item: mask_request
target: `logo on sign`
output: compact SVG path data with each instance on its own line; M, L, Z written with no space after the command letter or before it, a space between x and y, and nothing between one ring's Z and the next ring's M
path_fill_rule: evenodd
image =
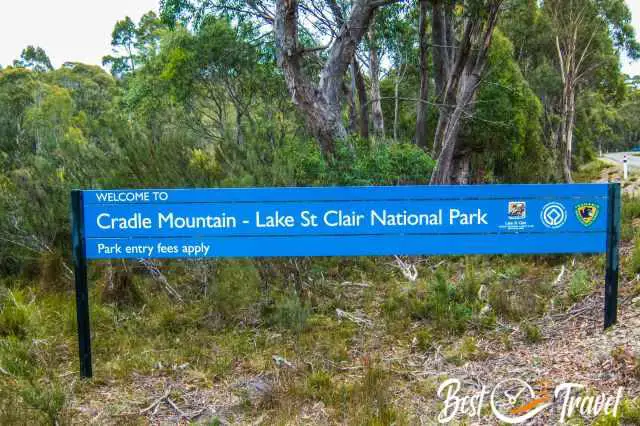
M512 201L508 203L508 215L509 219L526 219L526 203L519 201Z
M556 229L562 227L566 223L567 217L567 213L565 207L561 204L557 202L550 202L543 207L541 213L541 220L543 224L547 227L552 229Z
M575 209L577 218L581 224L587 227L592 225L598 217L600 209L598 204L594 203L582 203L577 205Z

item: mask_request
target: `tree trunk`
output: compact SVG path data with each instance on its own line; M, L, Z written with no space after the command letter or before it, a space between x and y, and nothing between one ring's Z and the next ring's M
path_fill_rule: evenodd
M471 152L467 149L461 149L456 155L454 159L454 166L455 170L454 173L456 177L455 183L461 185L466 185L471 183Z
M376 44L375 29L375 16L372 20L369 30L369 45L371 89L372 107L373 131L376 136L384 136L384 118L382 110L381 101L380 82L379 78L380 72L380 63L378 55L378 48Z
M353 62L353 66L356 71L355 74L355 86L358 96L359 107L360 109L359 120L360 136L365 139L369 137L369 113L366 83L358 63L354 58Z
M239 146L243 146L244 144L245 136L244 138L244 133L242 127L242 119L243 115L240 109L236 107L236 142Z
M427 31L427 20L428 0L420 0L419 33L420 54L419 55L420 77L420 90L417 104L416 131L416 144L423 149L426 149L428 144L427 139L427 123L429 78L428 67L428 54Z
M456 171L453 164L458 148L458 136L463 116L469 113L470 107L479 86L486 63L487 54L497 21L501 0L489 0L486 4L486 15L467 17L464 32L457 47L448 44L446 49L434 46L434 64L440 64L449 69L446 84L441 81L437 84L443 88L440 97L440 115L434 139L434 156L437 156L437 161L431 177L431 184L448 184L456 181L455 175ZM453 14L447 10L443 11L440 1L434 1L433 8L434 32L442 33L444 38L448 38L446 28L453 28ZM436 81L443 76L436 69ZM448 59L452 54L454 58L453 62ZM439 51L437 61L435 51ZM447 22L438 22L442 20Z
M430 184L449 184L456 181L455 171L453 165L454 156L456 155L458 136L460 129L461 119L465 109L464 104L456 106L451 113L446 109L442 110L440 115L439 124L438 124L442 140L441 144L442 148L437 158L437 162L432 174Z
M360 0L354 3L349 17L337 32L321 71L318 84L314 84L312 79L303 73L302 56L309 52L299 45L298 30L298 16L299 0L277 0L276 5L276 13L273 21L278 65L282 70L284 79L294 103L305 118L308 128L317 140L325 156L332 158L335 151L335 141L346 138L347 132L342 120L341 105L341 96L345 73L352 63L357 46L366 32L377 8L399 0Z
M573 133L575 118L575 90L570 78L567 78L563 89L562 104L562 111L560 121L560 129L558 133L559 140L558 145L562 153L561 160L562 173L565 182L572 183L572 155Z
M394 142L398 140L399 115L399 93L400 83L402 79L401 69L399 68L395 71L397 71L395 84L394 89L394 115L393 132L393 136Z
M357 127L358 115L355 97L356 95L356 73L355 68L353 63L351 67L350 78L350 87L346 90L347 94L347 100L349 115L349 123L348 128L350 133L354 133L357 131Z

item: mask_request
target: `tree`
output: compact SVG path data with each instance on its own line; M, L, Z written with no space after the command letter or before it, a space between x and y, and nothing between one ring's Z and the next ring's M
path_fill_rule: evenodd
M433 0L432 5L434 60L434 75L440 108L439 118L434 139L433 153L437 160L431 179L431 184L444 184L453 182L457 174L466 175L455 171L454 160L457 153L458 139L462 119L467 115L481 81L486 63L487 54L497 22L502 0L480 0L466 3L460 13L463 17L463 33L458 41L455 36L456 21L456 2L447 0ZM462 158L461 164L466 164L466 159Z
M369 53L370 69L372 108L373 127L374 133L378 136L384 136L385 132L384 116L383 115L381 102L380 79L380 65L378 39L376 33L375 16L373 16L368 35Z
M378 8L401 0L358 0L353 2L341 26L337 24L321 9L330 9L329 0L322 3L297 0L262 1L258 0L243 2L232 0L202 1L200 7L196 7L190 2L183 0L167 0L162 3L163 16L170 22L175 22L175 18L184 17L184 12L210 10L227 15L231 12L240 20L246 21L248 16L261 20L273 30L277 62L293 102L304 118L308 129L318 142L324 154L331 158L335 150L335 142L347 137L347 131L342 119L343 87L346 72L353 62L356 50L368 29L372 18ZM337 30L328 35L331 39L329 46L318 46L312 33L302 26L300 20L300 13L313 17L320 29L330 31L333 24ZM314 54L314 60L319 66L320 72L310 74L307 58ZM201 21L202 15L199 11L193 19Z
M51 71L53 68L49 58L44 50L40 47L29 46L23 50L19 59L14 61L14 66L17 67L27 68L37 72L42 72Z
M151 11L142 16L137 26L127 15L123 20L117 21L112 32L112 37L111 44L113 48L114 55L108 55L104 57L102 61L104 66L110 66L112 75L121 77L134 71L143 63L156 54L159 47L159 40L164 26L159 18L154 12Z
M557 147L561 151L563 177L565 181L571 182L573 143L576 109L576 97L581 85L586 84L591 78L602 79L605 72L617 73L618 59L613 47L626 51L631 58L640 57L640 47L635 40L635 34L630 24L631 14L623 0L545 0L543 7L551 22L557 56L557 63L562 81L562 92L559 111L560 121L557 133Z
M341 113L340 90L345 72L353 60L356 48L366 31L375 12L378 7L395 2L397 0L358 0L353 6L349 18L345 20L328 52L327 56L319 76L319 81L316 85L309 76L304 74L302 64L302 56L309 51L300 45L298 16L299 1L295 0L277 1L274 24L277 58L294 103L305 117L308 127L319 143L325 155L332 156L335 149L335 141L346 137L347 133L343 123Z

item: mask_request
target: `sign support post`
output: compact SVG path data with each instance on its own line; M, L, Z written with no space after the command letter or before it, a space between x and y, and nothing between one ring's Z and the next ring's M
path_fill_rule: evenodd
M76 298L76 310L77 314L80 372L82 378L92 378L91 342L89 316L89 312L87 274L87 264L84 229L84 212L83 191L75 190L71 192L72 208L72 236L74 269Z
M621 195L619 183L610 183L608 186L608 202L606 254L605 293L604 328L606 329L613 325L617 322L617 309L618 287L619 265L619 255L618 250L620 231L620 219Z
M628 179L628 159L627 154L624 154L623 163L623 179L626 180Z

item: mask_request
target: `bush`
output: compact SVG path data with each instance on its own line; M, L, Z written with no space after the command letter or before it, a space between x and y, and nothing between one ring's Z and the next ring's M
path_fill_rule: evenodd
M230 260L219 262L215 272L215 276L208 299L210 304L211 313L225 321L246 321L251 319L260 299L260 291L261 279L254 263L249 260Z
M0 337L6 337L13 336L22 339L26 338L28 334L28 329L30 321L30 316L29 307L20 301L20 293L15 293L5 289L4 296L0 294Z
M524 335L526 341L530 343L537 343L541 341L543 336L539 327L538 326L527 321L521 322L520 328Z
M295 293L287 295L279 296L272 308L264 310L270 324L299 333L305 329L307 321L311 313L310 307L301 301L299 296Z
M634 197L624 196L622 202L622 207L621 211L622 217L622 221L625 223L631 223L635 219L640 218L640 198Z
M575 272L570 281L568 289L568 296L571 302L576 302L588 295L592 291L593 287L593 281L591 280L587 271L583 269L580 269Z
M339 144L335 161L328 169L326 184L349 185L381 185L424 184L428 182L435 163L425 152L414 144L404 143L376 143L355 138L351 138Z
M434 332L461 334L467 329L475 311L478 311L481 305L477 299L477 292L468 291L475 286L467 284L456 286L448 283L442 272L438 272L433 280L424 287L424 283L419 283L407 292L393 295L383 304L382 308L388 318L397 320L407 315L416 320L424 320L430 322Z

